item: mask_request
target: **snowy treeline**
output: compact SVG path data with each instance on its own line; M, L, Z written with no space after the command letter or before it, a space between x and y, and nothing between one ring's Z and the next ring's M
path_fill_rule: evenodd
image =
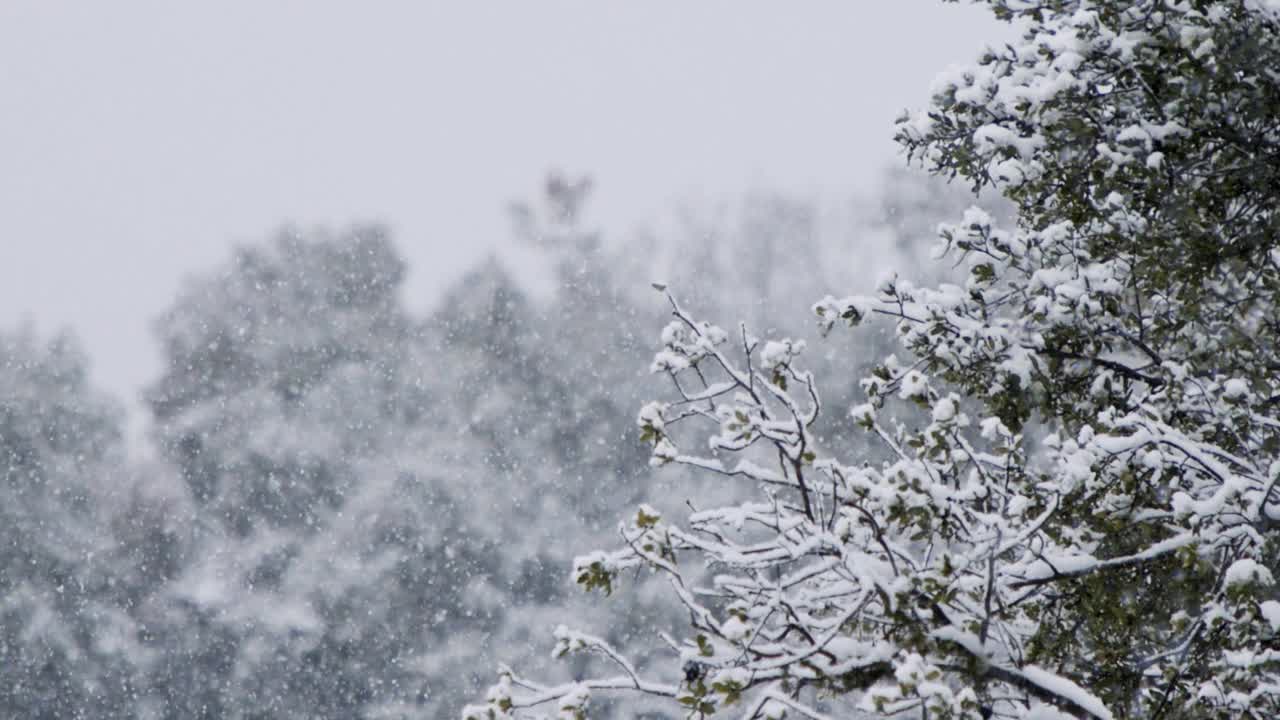
M493 659L527 664L545 656L547 631L570 615L623 648L682 619L661 593L639 590L625 617L605 622L600 599L576 591L569 573L577 551L616 539L616 521L644 498L679 511L689 497L730 499L738 490L681 473L652 474L633 417L650 394L648 331L670 310L648 284L655 277L690 288L699 312L795 326L811 297L864 282L873 268L919 253L932 225L966 205L967 192L895 173L880 201L847 212L861 223L827 221L813 204L767 192L681 216L623 243L601 237L586 221L587 186L553 177L539 198L512 211L517 239L553 280L551 293L531 291L500 257L484 262L447 289L426 314L411 311L435 299L405 297L405 264L385 229L369 226L331 233L282 232L193 278L155 324L165 369L145 390L155 460L130 462L125 451L123 406L87 384L88 360L70 337L45 338L29 328L0 333L0 533L0 707L6 716L34 718L424 718L452 716L490 680ZM835 400L855 398L857 368L875 354L864 338L812 339L811 361L838 378ZM848 433L832 433L829 443L861 442Z

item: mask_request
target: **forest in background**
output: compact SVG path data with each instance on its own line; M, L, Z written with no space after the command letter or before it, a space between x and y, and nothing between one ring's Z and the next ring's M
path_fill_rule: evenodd
M536 199L512 206L512 228L524 253L553 280L545 293L529 287L534 271L491 257L451 285L427 314L409 309L428 298L404 298L405 263L387 229L372 224L328 232L281 231L190 280L155 324L165 369L144 391L154 460L134 461L126 450L122 403L89 385L87 359L72 336L22 328L0 332L0 533L0 708L29 718L423 718L452 716L492 678L492 660L528 663L550 652L546 631L569 616L623 647L681 619L675 609L641 587L625 619L603 622L602 599L579 592L567 578L574 553L611 541L621 516L643 499L664 498L680 513L687 498L732 498L744 488L674 470L651 470L635 424L637 410L657 389L643 360L669 311L649 281L669 282L702 315L758 328L809 326L809 299L868 286L882 267L920 267L937 222L959 215L972 199L965 189L897 170L886 174L881 195L830 217L806 199L761 191L712 208L685 209L657 230L605 238L588 222L590 183L553 175ZM810 368L845 385L826 388L826 401L838 407L854 403L860 368L883 351L813 331L806 354ZM833 431L822 438L836 447L859 439ZM826 422L849 423L838 411Z

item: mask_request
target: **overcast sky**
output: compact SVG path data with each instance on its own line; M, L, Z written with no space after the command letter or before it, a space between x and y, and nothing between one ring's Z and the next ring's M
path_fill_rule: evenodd
M149 323L174 296L183 277L226 259L230 245L262 238L285 222L308 226L375 220L389 223L412 265L408 298L415 308L427 308L444 282L505 239L505 202L532 194L550 167L589 172L596 178L595 216L618 232L688 197L728 195L747 187L769 187L836 197L869 188L879 169L895 160L891 123L901 108L925 104L932 76L950 64L969 60L998 27L981 9L926 0L844 0L828 2L522 0L507 2L80 2L4 0L0 16L0 326L31 318L43 333L70 325L88 346L97 382L131 401L159 368Z

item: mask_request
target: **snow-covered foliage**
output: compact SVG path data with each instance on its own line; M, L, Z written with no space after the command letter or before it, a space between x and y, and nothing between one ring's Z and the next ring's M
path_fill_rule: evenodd
M621 548L579 556L572 575L581 586L615 595L629 578L646 570L663 578L689 618L682 635L661 635L669 659L644 671L606 639L566 629L556 631L556 653L596 656L608 670L562 684L538 682L510 668L464 718L585 717L597 698L628 692L664 700L689 718L731 712L745 718L846 717L856 707L869 714L936 718L1041 717L1273 717L1280 714L1280 642L1274 581L1280 570L1280 358L1277 353L1280 270L1280 8L1269 2L987 0L998 16L1019 22L1022 38L940 78L929 110L904 116L897 137L910 156L933 170L1003 194L1017 208L1016 224L1004 228L976 207L939 232L945 260L962 264L964 279L931 288L888 274L870 296L826 297L813 306L823 330L888 318L901 346L869 372L851 421L878 442L887 460L837 456L812 431L822 410L814 374L802 369L799 343L760 341L744 327L724 331L676 304L652 368L672 380L674 395L643 407L639 426L656 466L683 467L757 488L752 501L696 509L681 521L644 505L620 526Z
M348 460L376 451L379 420L413 401L395 386L409 324L397 295L405 267L381 230L367 227L339 237L311 239L286 231L267 247L244 247L225 271L195 279L158 324L167 365L165 374L147 393L155 413L161 448L181 469L195 499L228 530L244 537L260 527L313 527L320 512L337 507L353 482Z
M375 696L386 703L417 699L426 689L410 662L436 612L458 605L465 571L475 568L475 552L446 552L447 538L460 531L448 492L430 481L429 472L449 472L448 465L412 448L432 426L432 387L399 294L405 267L383 232L371 227L331 236L283 233L270 245L243 248L228 266L194 279L158 326L166 352L166 374L149 391L160 449L178 470L190 497L181 568L149 598L149 610L163 618L152 631L171 661L154 679L153 692L170 711L245 716L251 706L278 718L352 714L369 706ZM414 599L431 592L431 604Z
M121 408L88 386L85 358L71 338L61 336L42 343L30 329L0 335L0 707L7 716L36 718L74 717L84 707L97 707L108 716L130 706L129 690L141 659L135 651L138 624L118 607L126 585L112 560L119 553L110 531L114 495L127 493L126 480L118 470L122 454Z

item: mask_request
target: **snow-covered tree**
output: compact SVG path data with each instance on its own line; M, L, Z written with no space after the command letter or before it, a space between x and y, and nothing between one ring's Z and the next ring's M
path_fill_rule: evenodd
M16 718L68 718L123 714L131 704L139 672L147 665L139 647L139 627L122 600L125 589L109 524L116 496L128 492L128 474L123 471L122 408L89 385L87 363L74 339L64 334L44 343L30 329L0 334L0 708Z
M987 0L998 17L1017 21L1021 40L987 50L977 63L940 77L929 110L903 116L896 137L909 154L933 171L1001 192L1017 209L1016 223L1004 228L976 207L939 233L945 258L965 269L962 282L921 288L902 275L887 275L872 295L822 299L813 307L824 330L888 319L901 345L861 381L867 400L851 409L851 424L872 435L888 460L836 457L810 432L824 407L798 342L756 339L744 326L726 331L703 321L668 296L674 314L652 368L672 379L673 395L642 408L638 424L657 465L683 466L758 488L751 502L695 509L683 522L643 505L620 527L621 549L579 556L572 575L585 589L612 593L645 569L665 578L690 619L684 636L661 636L671 655L666 665L640 670L606 639L561 627L555 653L590 653L610 669L569 683L545 685L507 668L468 718L585 717L593 694L627 692L666 700L692 718L732 712L746 718L844 717L855 707L868 714L939 718L1273 717L1280 713L1280 605L1273 586L1280 567L1280 321L1280 74L1280 6L1271 0L1182 1ZM1043 438L1035 449L1023 437L1032 425Z
M416 707L427 695L422 675L409 663L429 637L440 637L438 615L457 608L480 551L450 542L462 535L453 502L437 476L458 470L432 454L449 433L439 417L448 399L426 354L418 352L418 332L400 302L404 264L386 236L374 227L330 235L285 233L269 243L242 248L230 264L194 279L159 325L168 361L165 375L150 389L160 447L187 485L191 497L181 570L152 601L154 644L171 660L152 674L153 694L173 716L272 717L354 716L378 706Z
M631 330L631 324L643 312L641 303L621 269L638 254L627 248L608 247L601 232L590 226L587 209L592 183L586 179L571 181L554 172L536 202L513 207L515 239L537 249L549 260L553 291L537 312L536 343L527 343L542 377L543 399L547 404L533 425L549 470L557 476L552 484L572 499L572 521L611 526L620 508L639 499L636 482L646 452L632 441L631 417L635 403L643 396L645 377L643 363L611 362L611 358L633 356L642 344ZM562 542L551 545L562 551Z
M345 458L368 452L376 443L376 415L392 411L373 401L355 405L337 396L345 382L355 396L386 388L409 324L397 297L405 266L379 228L360 228L336 237L309 238L286 230L270 246L241 248L232 266L223 272L194 279L158 325L167 362L166 373L148 392L164 454L178 464L195 500L231 531L246 536L258 527L305 527L313 525L319 512L337 507L353 479L342 459L312 450L345 444ZM316 437L318 433L338 433L341 437Z
M574 545L605 542L618 513L638 500L646 450L634 440L632 416L646 384L643 361L612 362L616 357L632 357L638 343L628 328L641 309L619 272L619 256L589 224L585 207L590 182L551 175L542 193L512 208L515 236L528 261L547 271L542 286L527 291L501 260L490 258L455 284L429 318L425 334L445 384L455 389L450 416L457 429L454 449L464 458L454 484L469 491L469 500L459 505L459 513L475 518L470 536L458 540L460 546L482 543L493 562L489 576L474 578L464 610L484 619L464 633L448 629L438 644L452 649L431 659L440 678L449 678L454 701L469 699L487 682L494 654L513 662L526 662L540 653L541 637L566 610L620 642L650 634L659 610L640 600L626 618L611 618L598 599L576 593L561 571L571 561Z

